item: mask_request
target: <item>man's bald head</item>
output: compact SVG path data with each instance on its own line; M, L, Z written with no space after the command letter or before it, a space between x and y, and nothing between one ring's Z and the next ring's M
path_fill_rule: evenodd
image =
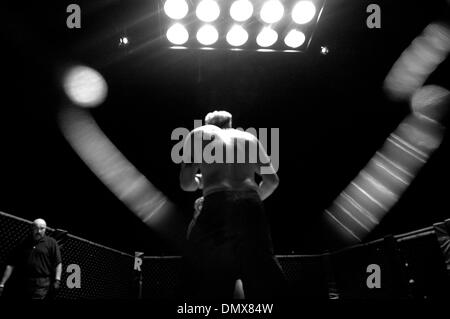
M33 225L44 227L46 227L46 223L45 220L44 220L40 218L37 219L33 221Z
M38 240L44 237L47 225L46 224L45 220L39 218L35 220L34 219L32 226L33 239Z

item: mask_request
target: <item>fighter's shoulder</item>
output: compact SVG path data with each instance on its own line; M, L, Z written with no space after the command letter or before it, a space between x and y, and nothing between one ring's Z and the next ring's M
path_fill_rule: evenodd
M221 130L220 128L214 125L205 125L198 127L194 129L189 133L192 134L199 132L209 134L207 133L211 134L220 132Z
M233 129L229 131L231 135L232 133L233 137L245 140L252 142L257 142L258 140L256 136L248 132L241 130L237 129Z

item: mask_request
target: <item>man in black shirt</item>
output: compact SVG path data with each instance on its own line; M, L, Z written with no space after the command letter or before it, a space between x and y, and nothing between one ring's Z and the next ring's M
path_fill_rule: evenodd
M36 219L32 225L32 234L26 239L14 250L12 254L0 283L0 291L2 291L4 286L14 271L18 280L17 285L19 292L19 296L34 299L43 299L47 297L52 287L55 290L59 289L62 267L60 250L55 239L45 235L46 227L46 222L42 219Z

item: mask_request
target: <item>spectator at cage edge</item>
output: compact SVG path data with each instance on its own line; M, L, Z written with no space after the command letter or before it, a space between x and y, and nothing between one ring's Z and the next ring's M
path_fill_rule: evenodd
M28 299L49 299L54 297L55 293L59 290L61 277L62 267L60 249L55 239L46 235L46 222L42 219L35 219L32 224L31 231L28 237L17 246L9 257L6 268L0 282L0 296L5 289L4 297Z

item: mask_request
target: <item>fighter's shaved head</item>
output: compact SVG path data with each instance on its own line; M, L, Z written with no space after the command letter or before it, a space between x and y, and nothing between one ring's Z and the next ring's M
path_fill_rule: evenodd
M231 128L232 126L232 116L229 112L225 111L215 111L208 113L205 118L205 124L213 125L217 126L221 128Z

